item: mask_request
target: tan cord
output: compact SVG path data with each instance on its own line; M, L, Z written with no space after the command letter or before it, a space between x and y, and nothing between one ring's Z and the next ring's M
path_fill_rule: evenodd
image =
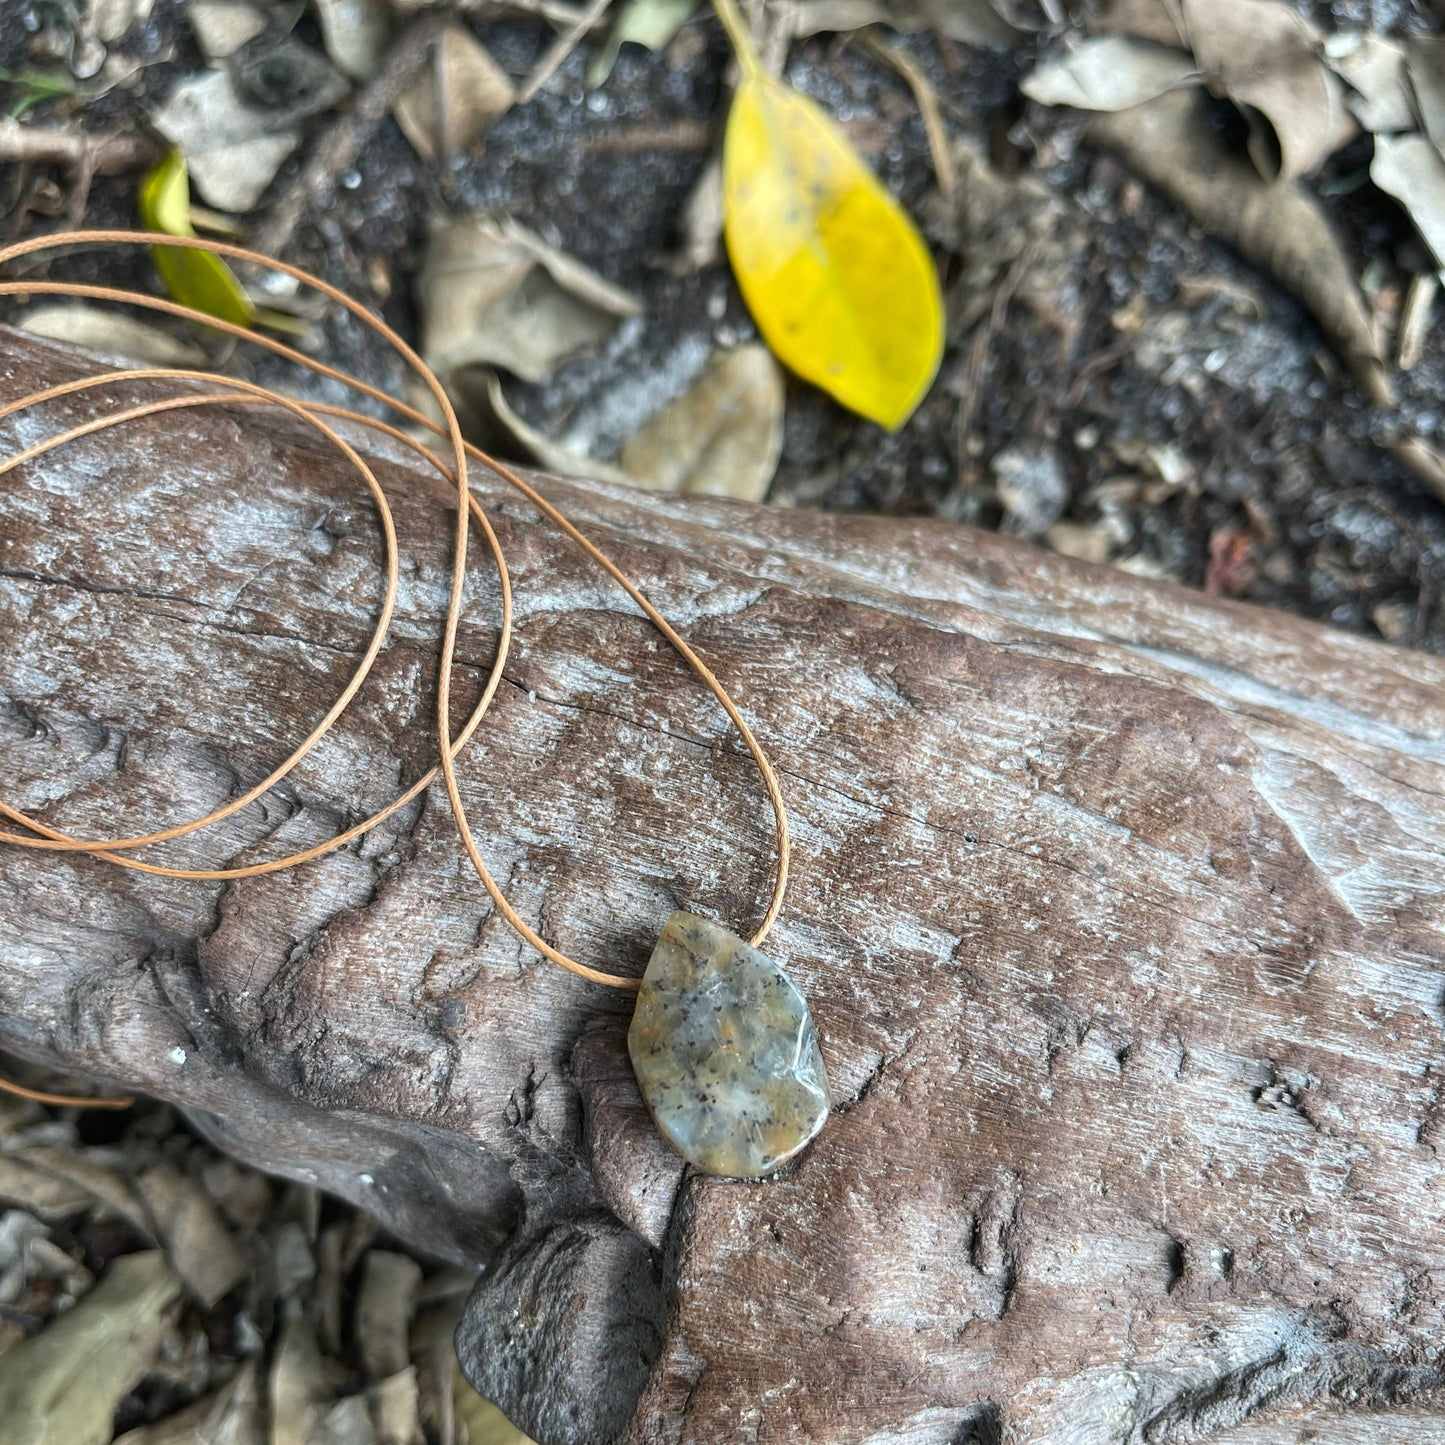
M512 617L510 580L499 541L484 510L470 492L466 460L471 456L523 495L599 564L629 595L717 699L743 739L761 773L775 817L778 844L775 883L769 907L751 942L760 944L779 916L789 879L790 847L787 815L778 779L758 740L715 675L618 566L539 493L508 468L464 441L456 414L438 378L395 331L344 292L294 266L225 242L105 229L37 238L0 249L0 267L40 251L75 245L175 246L200 250L285 273L341 305L400 355L431 393L443 418L441 425L372 385L268 337L169 300L109 287L42 280L0 282L0 296L56 295L132 305L176 316L253 343L374 400L447 441L451 464L395 427L341 406L296 402L260 386L207 373L178 370L119 371L49 389L0 408L0 418L60 396L116 382L163 379L226 389L141 404L72 428L0 463L1 474L58 446L111 425L185 407L215 404L284 407L318 429L361 473L376 501L388 547L388 582L380 619L371 644L339 700L288 759L250 790L204 818L148 834L109 840L76 840L0 802L0 813L39 836L0 832L0 841L33 848L82 852L124 866L179 878L208 880L245 877L295 866L351 841L413 800L441 773L463 844L482 883L502 916L536 951L577 975L603 985L636 990L640 980L595 970L568 957L542 939L513 909L484 863L464 810L454 760L479 725L499 685L510 644ZM376 480L352 448L319 418L326 416L369 427L411 447L457 488L452 570L438 686L437 723L440 763L379 813L322 844L284 858L232 869L167 868L125 856L129 850L180 837L231 815L275 785L321 740L363 683L387 631L396 592L395 536L389 508ZM450 719L451 677L460 622L472 518L483 531L497 565L502 599L502 619L496 658L479 701L461 732L453 737Z
M123 1110L131 1107L136 1100L131 1096L104 1098L65 1095L33 1090L0 1076L0 1091L34 1102L49 1105L93 1109Z

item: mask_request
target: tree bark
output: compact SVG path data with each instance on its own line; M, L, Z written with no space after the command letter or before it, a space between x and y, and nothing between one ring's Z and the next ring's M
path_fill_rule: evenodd
M0 850L0 1040L19 1053L170 1098L242 1158L345 1195L424 1250L485 1266L458 1340L470 1376L539 1441L956 1445L967 1440L1091 1442L1426 1440L1445 1431L1438 1344L1445 1321L1441 1082L1445 1007L1445 662L938 522L814 515L547 481L546 490L642 584L729 685L780 769L795 828L794 886L767 948L810 998L836 1097L835 1117L796 1165L762 1185L687 1176L652 1134L624 1057L630 997L582 984L523 948L470 873L441 793L305 869L223 885L165 881L79 858ZM169 415L75 445L0 481L0 675L5 797L81 834L156 826L209 810L270 769L324 710L366 641L381 591L376 520L353 478L286 417L219 409ZM525 502L478 474L517 584L517 642L492 714L459 766L483 848L516 905L558 947L602 967L639 970L667 914L686 906L747 934L765 902L774 852L766 795L727 718L625 598ZM406 466L385 464L405 559L394 635L356 707L285 785L212 831L148 855L218 865L292 851L367 815L434 760L431 720L451 523L444 486ZM474 695L496 642L497 585L478 558L459 647L459 709ZM0 395L64 377L90 363L10 333L0 339ZM29 441L81 413L78 402L4 424L9 440Z

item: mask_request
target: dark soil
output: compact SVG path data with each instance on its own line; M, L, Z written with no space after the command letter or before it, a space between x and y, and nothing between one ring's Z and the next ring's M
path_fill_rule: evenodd
M849 415L803 383L790 384L783 460L769 500L778 504L944 516L1036 536L1061 547L1430 650L1445 650L1445 508L1381 449L1400 431L1433 440L1445 432L1445 350L1433 342L1413 371L1395 377L1401 404L1389 414L1371 406L1331 353L1310 317L1280 289L1138 183L1116 159L1084 148L1079 117L1024 104L1016 82L1049 41L1042 35L1011 51L980 51L921 34L903 42L937 89L954 132L974 138L1004 174L1037 173L1061 203L1059 234L1073 274L1060 315L1016 300L976 361L974 328L952 335L938 385L896 436ZM587 90L585 44L534 102L503 117L479 154L428 167L388 119L336 187L336 203L298 228L289 255L375 304L408 336L416 333L411 291L431 213L472 209L505 210L643 298L647 310L600 355L569 363L545 386L508 385L509 398L533 425L604 457L696 376L711 345L750 336L754 330L724 261L681 279L662 270L687 195L725 112L728 52L717 25L701 11L662 56L628 46L605 87ZM923 125L902 78L855 40L821 36L794 46L787 76L836 115L914 214L929 215L934 179ZM1369 141L1345 149L1315 183L1340 228L1376 313L1390 321L1426 259L1403 214L1368 182ZM133 123L200 63L177 0L159 0L152 21L124 47L148 65L132 85L82 112L87 127ZM476 32L508 71L523 77L553 38L544 24L524 17L479 24ZM1430 26L1419 4L1340 0L1313 13L1329 25L1406 33ZM46 5L12 3L0 8L0 64L18 69L47 17ZM86 221L125 224L133 213L134 177L96 183ZM328 322L331 359L370 372L353 329ZM8 176L0 193L6 205L30 196L36 177ZM9 226L27 235L57 222L12 211ZM304 148L275 182L267 203L285 190L308 154ZM999 498L1000 453L1014 466L1011 494ZM62 99L27 112L40 121L75 107ZM116 276L112 259L71 262ZM959 262L939 247L946 278Z

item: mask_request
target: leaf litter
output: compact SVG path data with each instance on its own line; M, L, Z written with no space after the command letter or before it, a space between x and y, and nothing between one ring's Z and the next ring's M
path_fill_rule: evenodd
M225 1158L182 1130L169 1107L145 1102L109 1123L105 1142L86 1143L73 1111L0 1098L0 1415L6 1436L35 1445L405 1445L528 1445L526 1438L472 1391L457 1371L450 1339L475 1276L453 1266L427 1267L379 1237L375 1222L302 1186L285 1184Z

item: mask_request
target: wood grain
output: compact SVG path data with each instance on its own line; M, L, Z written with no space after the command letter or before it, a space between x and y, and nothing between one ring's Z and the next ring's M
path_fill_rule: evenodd
M629 1002L529 957L471 877L439 793L362 842L299 871L220 886L146 878L83 859L0 852L0 1037L11 1049L176 1099L226 1148L363 1204L420 1248L486 1265L458 1341L470 1375L540 1441L959 1445L967 1439L1076 1442L1426 1439L1445 1431L1438 1346L1445 1320L1445 1233L1440 1220L1445 933L1445 663L936 522L814 515L549 482L546 490L646 588L727 682L779 765L796 829L795 886L768 948L810 997L838 1107L823 1135L785 1176L760 1186L683 1176L645 1126L621 1051ZM75 831L158 824L207 810L262 774L323 710L365 638L380 592L375 518L347 475L286 420L219 410L171 417L75 446L0 483L0 716L6 796ZM626 601L526 506L478 477L517 580L518 638L492 717L460 768L483 846L524 917L576 958L638 972L667 914L688 907L746 933L767 897L771 837L762 787L724 717ZM300 846L363 816L427 766L449 525L444 492L428 477L385 466L406 558L396 631L357 707L287 784L199 840L154 850L161 859L249 860ZM461 643L460 710L492 657L497 589L478 559ZM0 338L0 393L12 395L87 364L12 333ZM41 434L31 416L6 428L13 442Z

